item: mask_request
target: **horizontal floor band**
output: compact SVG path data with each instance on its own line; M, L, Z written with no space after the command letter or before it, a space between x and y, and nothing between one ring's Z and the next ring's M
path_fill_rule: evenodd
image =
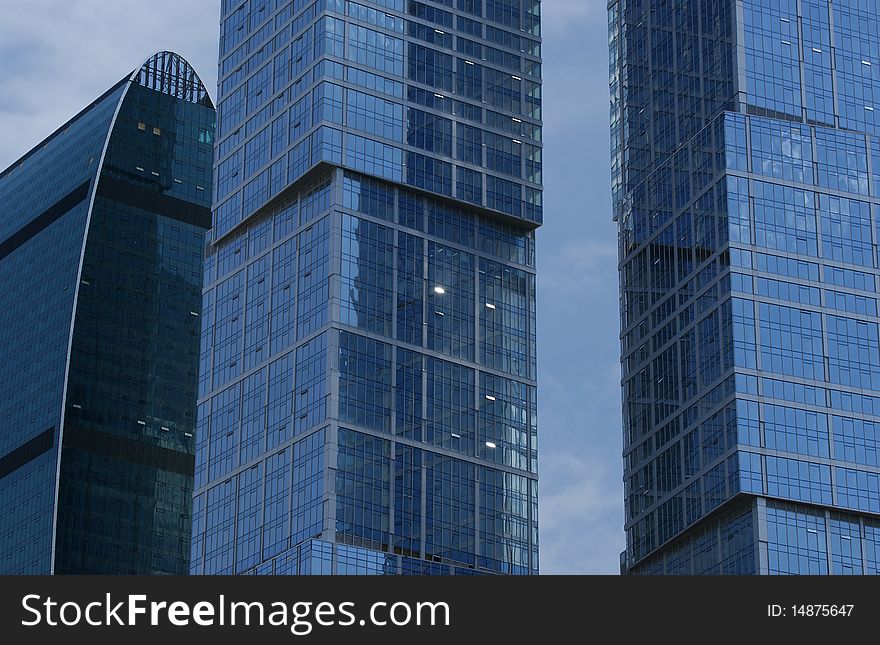
M140 186L104 175L99 179L97 195L119 203L146 210L192 225L207 229L211 227L211 212L209 208L202 207L184 200L159 193Z
M192 477L194 473L195 459L193 455L149 444L144 442L99 431L86 429L70 425L65 425L62 443L64 448L80 450L132 463Z
M0 480L46 452L50 451L54 445L55 428L53 426L0 458Z
M71 192L21 228L0 244L0 261L41 232L87 198L91 182L87 181Z

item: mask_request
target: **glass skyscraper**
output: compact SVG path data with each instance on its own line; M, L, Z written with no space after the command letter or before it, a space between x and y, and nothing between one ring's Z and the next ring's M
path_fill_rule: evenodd
M627 550L620 561L623 572L642 574L878 574L880 567L880 359L877 300L880 221L880 20L874 0L616 0L609 3L614 208L619 227Z
M75 573L104 574L182 574L188 571L198 360L199 318L205 232L210 225L212 143L215 112L203 85L189 65L176 54L161 51L0 174L0 358L0 572L24 574Z
M538 571L534 230L542 223L540 4L537 0L222 0L214 229L206 252L191 572L195 574L530 574Z

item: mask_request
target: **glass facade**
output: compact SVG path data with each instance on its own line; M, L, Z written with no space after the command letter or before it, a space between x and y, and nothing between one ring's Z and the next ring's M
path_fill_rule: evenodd
M215 111L202 84L188 64L175 54L161 51L0 175L0 196L5 214L0 220L0 274L8 285L0 299L0 350L5 366L0 382L0 567L2 573L181 574L188 571L198 359L198 342L204 235L210 225L211 171Z
M402 0L223 0L222 5L214 222L205 265L191 572L195 574L530 574L538 571L534 230L541 222L541 114L540 3L536 0L446 0L428 3Z
M663 3L621 0L609 3L611 69L614 206L620 234L621 323L627 548L620 565L628 573L878 574L875 537L880 527L880 493L875 431L880 425L880 344L877 304L880 220L880 125L873 116L880 107L880 31L874 5L860 0L710 0Z

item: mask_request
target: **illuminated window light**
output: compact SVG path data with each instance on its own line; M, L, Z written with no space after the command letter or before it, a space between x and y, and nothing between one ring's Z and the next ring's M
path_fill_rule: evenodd
M486 441L485 444L487 448L493 449L497 448L497 445L495 443L490 441Z
M446 292L445 288L441 286L435 286L433 290L436 294L441 295L445 294Z

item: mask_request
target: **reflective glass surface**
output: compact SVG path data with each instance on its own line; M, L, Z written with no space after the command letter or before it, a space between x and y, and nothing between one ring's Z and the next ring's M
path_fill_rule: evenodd
M435 5L405 0L360 2L349 0L223 0L221 17L220 86L215 240L223 236L316 164L327 162L482 206L534 224L542 223L540 0L492 0Z
M0 383L0 408L7 434L0 438L0 498L4 507L0 568L5 573L182 573L188 570L193 448L203 241L209 218L214 111L201 83L185 61L164 51L121 82L0 176L0 193L9 207L0 226L0 269L9 284L2 309L4 338L0 343L7 368Z
M193 534L192 573L362 574L534 573L538 572L534 228L541 223L541 118L540 3L536 0L358 0L223 0L221 8L220 82L214 230L206 258ZM244 512L263 532L232 528ZM263 472L262 488L254 483L255 472Z
M99 160L115 108L125 87L121 82L71 121L64 132L59 131L44 143L44 147L25 156L0 175L0 194L5 205L0 224L0 272L8 285L16 285L0 295L2 326L0 349L6 367L0 377L0 416L3 420L0 447L4 464L0 479L1 531L0 569L5 573L49 573L52 568L51 556L59 433L69 337L81 250L89 210L88 196L96 178Z
M619 223L627 550L622 556L622 570L634 573L746 573L779 574L876 573L864 558L880 500L874 454L880 357L876 295L879 185L874 164L878 135L873 119L874 72L880 39L871 5L857 0L745 1L738 13L729 1L687 1L674 10L636 0L621 0L610 5L616 219ZM697 565L698 539L739 507L753 518L740 524L741 565L727 569L727 551L712 552L713 567ZM713 41L725 52L713 57L697 56L699 37L719 28L736 37ZM694 60L711 60L718 78L700 83ZM722 86L729 101L705 111ZM625 135L640 127L645 135L630 142Z

